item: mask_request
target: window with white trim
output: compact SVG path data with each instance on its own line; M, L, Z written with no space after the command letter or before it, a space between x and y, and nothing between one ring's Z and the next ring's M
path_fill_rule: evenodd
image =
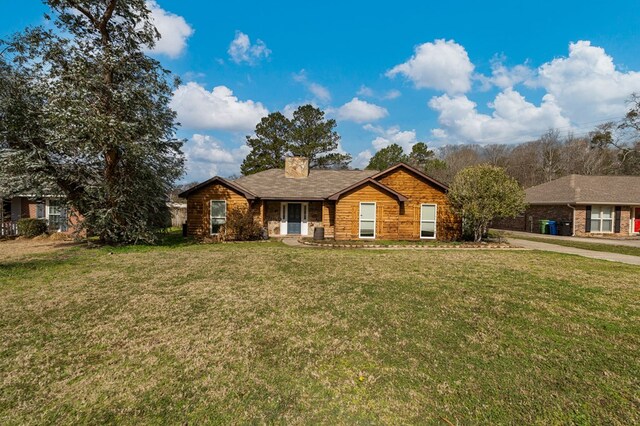
M612 206L592 206L591 215L591 232L609 233L613 231L613 210L614 210Z
M215 235L219 234L221 226L226 223L226 200L210 200L210 219L211 235Z
M47 205L47 216L50 229L58 231L61 230L65 230L66 218L63 209L63 204L62 200L58 199L49 199Z
M360 202L360 215L359 238L375 238L376 210L376 202Z
M433 204L422 204L421 207L420 232L420 238L425 239L435 239L436 235L436 227L437 209L437 205Z

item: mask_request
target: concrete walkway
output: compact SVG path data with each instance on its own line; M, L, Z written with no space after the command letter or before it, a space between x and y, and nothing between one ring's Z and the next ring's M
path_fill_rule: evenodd
M640 265L640 256L636 256L613 253L595 251L563 246L552 244L553 239L548 243L537 242L508 237L507 239L511 244L532 250L541 250L567 254L571 254L596 259L624 263L634 265ZM576 241L573 237L564 237L570 239ZM590 242L595 242L591 239L586 239ZM527 234L530 236L533 234Z
M552 240L564 240L578 242L623 246L637 247L640 248L640 237L631 237L627 239L617 238L609 238L593 237L589 238L583 237L561 236L514 231L506 231L495 229L493 231L501 231L514 236L516 238L519 236L549 239L552 244Z

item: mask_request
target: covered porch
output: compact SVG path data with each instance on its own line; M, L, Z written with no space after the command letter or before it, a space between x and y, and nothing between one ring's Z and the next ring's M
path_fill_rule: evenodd
M332 238L334 234L334 225L335 203L330 201L320 200L299 200L291 199L289 200L261 200L259 206L263 224L268 230L269 236L275 237L291 235L300 236L313 236L315 227L323 227L325 230L325 237Z

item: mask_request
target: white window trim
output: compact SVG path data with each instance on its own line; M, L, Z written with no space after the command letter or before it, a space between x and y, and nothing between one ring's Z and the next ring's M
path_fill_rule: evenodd
M377 213L377 203L375 202L360 202L359 205L360 210L359 211L359 226L358 237L361 239L375 239L376 237ZM362 221L362 205L365 204L373 204L374 208L373 227L373 236L369 237L370 236L363 237L361 233L362 229L361 227Z
M288 235L288 204L301 204L301 228L300 235L304 236L308 236L309 228L308 224L309 208L309 202L295 202L281 202L280 205L280 235Z
M630 210L630 215L629 234L632 235L636 235L640 234L640 232L635 232L634 229L636 216L640 213L640 207L632 207Z
M43 201L45 201L45 218L47 222L47 226L51 226L50 217L50 208L51 208L50 204L51 198L47 198ZM59 207L61 208L60 213L56 216L61 216L59 217L63 220L68 220L68 218L65 213L64 217L63 219L62 208L63 207ZM63 228L59 227L56 232L62 232L62 229Z
M420 206L420 220L419 233L420 239L436 239L437 235L437 220L438 208L437 204L427 203L422 203ZM434 222L434 237L422 237L422 222L429 223ZM423 206L434 206L435 208L434 216L434 220L427 219L423 219Z
M589 233L604 234L613 234L615 230L615 206L609 206L603 205L605 206L593 205L591 213L591 221L595 220L599 220L600 222L599 230L594 230L592 224L590 224L591 229ZM611 209L611 219L604 219L602 216L602 208L604 208L607 207ZM611 222L611 231L603 231L603 221L610 220ZM594 219L594 209L599 209L599 217Z
M227 204L226 200L214 199L210 200L209 201L209 210L210 208L209 217L210 221L209 225L210 235L219 235L219 231L218 233L213 233L212 230L212 218L213 220L212 211L212 206L213 202L224 202L224 206L225 216L224 215L225 223L223 224L226 224L227 214Z

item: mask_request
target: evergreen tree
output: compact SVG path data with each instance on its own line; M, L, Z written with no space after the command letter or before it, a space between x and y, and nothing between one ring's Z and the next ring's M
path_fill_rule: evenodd
M66 196L71 208L84 218L82 225L106 243L128 243L140 241L155 241L155 231L164 226L169 215L166 205L166 195L172 184L183 172L184 160L181 151L182 141L175 139L175 114L169 107L174 82L169 81L170 73L143 53L143 49L153 47L159 35L150 20L150 13L144 0L75 0L46 0L52 11L56 31L42 27L28 28L0 46L9 60L1 69L2 86L9 82L8 87L0 92L0 184L6 188L22 178L44 191L43 184Z
M241 165L242 174L246 175L274 168L284 168L284 157L288 155L307 157L311 168L346 168L351 160L351 155L336 152L340 138L339 134L335 131L336 123L333 119L325 120L323 111L310 105L305 105L300 107L294 112L291 121L279 112L271 113L256 126L255 137L247 136L247 145L252 149Z
M336 152L340 138L339 134L335 131L336 123L334 119L325 120L323 111L310 105L305 105L298 108L293 114L293 118L291 122L290 145L290 151L292 155L305 157L309 159L310 168L346 168L351 160L350 154L343 154Z
M365 169L382 171L398 163L407 161L408 157L404 153L403 148L399 145L394 143L381 149L370 159L369 163Z
M247 144L252 150L244 160L241 166L241 171L243 175L247 175L274 168L283 168L283 160L289 149L289 140L291 129L291 122L284 115L279 112L274 112L263 118L260 123L256 126L255 137L247 136Z

